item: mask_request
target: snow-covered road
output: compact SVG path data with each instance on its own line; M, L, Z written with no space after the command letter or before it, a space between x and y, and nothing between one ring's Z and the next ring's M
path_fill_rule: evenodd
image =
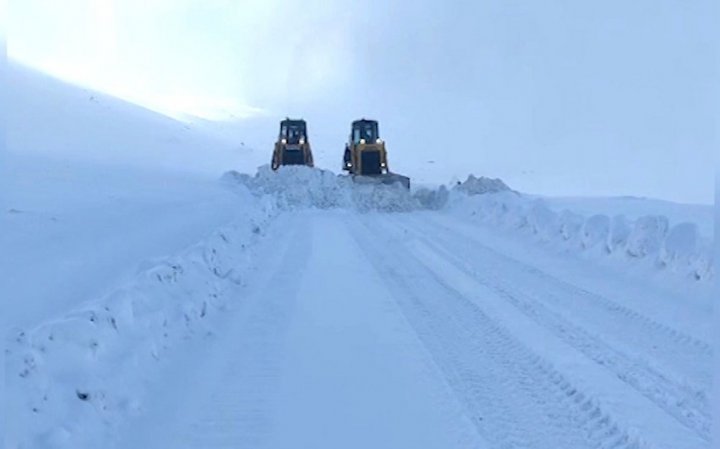
M688 306L683 320L674 321L664 307L653 309L652 303L683 301L667 291L651 297L637 297L637 285L618 283L610 289L596 289L556 267L550 273L534 263L530 254L520 258L492 247L482 232L436 213L360 214L345 210L309 210L283 214L272 223L261 242L255 275L244 288L244 298L229 309L222 327L167 362L141 413L126 424L119 448L400 448L640 448L695 449L709 446L709 399L712 352L706 331L708 318L701 307Z

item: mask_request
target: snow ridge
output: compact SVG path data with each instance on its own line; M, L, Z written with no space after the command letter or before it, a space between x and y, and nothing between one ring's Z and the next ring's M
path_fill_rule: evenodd
M623 215L610 216L601 214L585 217L568 210L558 213L550 209L543 200L531 198L509 191L473 196L462 193L463 189L458 188L453 190L444 208L445 212L462 216L476 222L528 234L544 244L597 257L606 256L628 263L643 263L653 268L666 270L696 281L711 281L716 276L712 252L712 241L700 235L697 224L686 222L671 225L667 217L660 215L650 215L631 220Z

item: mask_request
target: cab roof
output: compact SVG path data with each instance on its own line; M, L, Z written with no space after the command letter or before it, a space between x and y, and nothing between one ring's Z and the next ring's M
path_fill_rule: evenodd
M304 119L293 119L287 118L283 120L282 119L281 124L295 125L299 124L303 124L304 125L306 123Z
M378 123L377 120L368 119L362 118L363 119L356 120L353 122L352 123L353 126L357 124L376 124Z

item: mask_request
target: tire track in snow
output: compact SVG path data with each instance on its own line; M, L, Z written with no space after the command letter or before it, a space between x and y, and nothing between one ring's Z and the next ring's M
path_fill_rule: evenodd
M297 290L310 254L308 235L312 231L305 220L294 218L287 223L282 238L265 243L266 248L271 245L279 255L274 255L262 261L261 266L266 270L257 272L248 291L248 297L238 301L238 308L223 329L200 359L192 362L204 364L201 369L190 368L195 371L184 383L192 387L190 391L177 391L176 385L170 385L168 392L171 396L181 393L178 410L154 410L148 415L149 424L140 423L156 429L139 433L144 436L129 435L120 447L170 447L178 449L222 448L262 448L274 428L273 411L276 406L275 390L279 379L286 335L294 310ZM184 361L176 366L181 369L189 362Z
M647 336L643 343L651 342L649 346L645 348L647 353L653 353L652 349L661 341L663 347L677 348L677 354L685 354L696 359L705 357L708 361L713 355L713 345L701 338L696 337L645 315L631 308L609 298L589 291L550 275L532 266L502 254L486 246L469 234L431 220L422 223L434 228L433 232L440 236L454 235L465 244L471 244L474 250L494 258L498 262L512 265L517 272L550 283L572 295L575 302L563 304L577 307L577 300L583 301L583 308L592 308L598 312L612 316L609 323L617 323L618 328L643 330L636 337ZM690 377L694 376L707 386L711 383L712 377L709 373L709 361L708 365L694 373L687 373ZM407 221L401 221L401 225L410 226ZM692 364L680 363L680 366L695 366Z
M350 224L357 229L353 234L394 296L399 306L436 362L472 418L480 434L495 447L547 449L568 448L641 448L644 443L618 426L593 399L582 393L546 361L531 351L466 297L450 286L398 244L385 240L379 243L375 237L377 228L375 223ZM382 247L383 242L391 247Z
M441 449L488 449L488 444L482 440L443 376L407 321L346 226L348 212L316 211L309 215L314 230L311 256L299 287L297 305L288 334L283 378L276 395L284 399L277 410L273 436L265 447L277 449L313 448L378 449L412 448Z
M580 306L592 309L598 314L591 314L596 320L602 313L602 322L614 326L628 325L611 312L630 310L621 306L605 308L613 302L551 277L535 269L514 261L475 242L470 242L466 239L453 241L435 228L432 233L416 224L410 224L417 240L433 251L434 255L446 261L467 274L484 286L489 288L520 311L604 368L610 370L621 380L634 388L684 425L692 429L702 438L709 441L711 421L706 391L678 381L651 366L643 359L633 359L546 306L549 301L561 310ZM654 334L644 338L634 338L632 344L652 342L656 338L655 345L665 348L674 344L679 347L673 349L682 355L682 363L698 363L698 357L710 357L704 350L704 345L690 337L683 337L667 331L667 327L642 316L641 322L655 324L650 328L660 330L660 337ZM517 280L517 265L527 274L538 277L541 282L524 283ZM477 259L457 256L468 252L474 255L486 254L492 262L479 265ZM633 319L641 316L633 312L620 315ZM512 282L505 280L501 274L513 273ZM647 332L648 328L642 327L638 333ZM668 343L663 337L673 336ZM393 220L399 224L408 224L400 220ZM425 236L433 234L433 242ZM601 304L600 311L596 304L594 300Z
M304 222L299 226L293 226L291 242L284 256L282 265L258 295L257 301L247 317L238 324L239 331L234 339L235 347L226 355L228 362L222 371L220 384L203 405L200 419L193 422L188 429L188 435L183 438L185 444L177 446L190 448L207 447L217 448L262 447L273 427L272 416L274 392L279 380L285 336L293 313L297 290L310 254L308 235L313 230Z

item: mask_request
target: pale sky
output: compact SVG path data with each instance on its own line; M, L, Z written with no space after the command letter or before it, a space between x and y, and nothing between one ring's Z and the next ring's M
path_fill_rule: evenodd
M212 119L258 116L274 121L287 115L306 117L322 152L319 164L337 171L349 122L361 116L379 118L394 169L423 180L440 182L472 173L501 177L521 190L550 194L651 196L679 201L710 203L713 199L714 157L717 141L718 36L714 30L718 22L717 0L587 0L495 0L479 1L381 0L351 1L285 0L10 0L8 52L11 58L73 82L99 89L169 114L185 113Z

